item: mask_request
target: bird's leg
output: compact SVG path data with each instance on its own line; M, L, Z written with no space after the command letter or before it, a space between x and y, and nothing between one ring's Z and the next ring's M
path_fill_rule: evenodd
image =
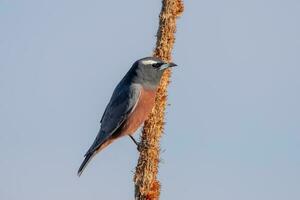
M133 136L129 135L129 136L136 145L139 146L138 142L135 140Z
M138 152L139 150L140 144L135 140L133 136L129 135L129 136L136 145L137 147Z

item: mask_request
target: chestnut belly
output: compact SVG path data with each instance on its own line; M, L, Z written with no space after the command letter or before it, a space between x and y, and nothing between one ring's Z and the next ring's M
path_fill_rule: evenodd
M148 117L154 106L155 100L156 90L148 90L142 89L142 90L137 103L134 109L129 115L127 119L125 120L120 128L118 135L121 136L132 134L141 126Z

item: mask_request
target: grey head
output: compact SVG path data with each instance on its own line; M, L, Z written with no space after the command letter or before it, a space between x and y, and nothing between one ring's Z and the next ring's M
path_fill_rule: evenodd
M162 78L163 73L167 68L177 66L176 64L172 63L165 62L160 59L153 57L147 57L138 60L135 62L127 74L126 73L127 78L131 79L132 84L133 83L137 83L143 85L144 88L153 89L157 88L160 82L161 76Z

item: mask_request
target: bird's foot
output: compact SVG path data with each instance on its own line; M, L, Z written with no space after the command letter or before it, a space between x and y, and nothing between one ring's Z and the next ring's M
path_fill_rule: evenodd
M129 136L136 145L137 147L137 149L140 153L141 149L141 143L136 141L133 136L129 135Z
M142 146L141 141L139 144L138 142L137 149L140 153L142 149Z

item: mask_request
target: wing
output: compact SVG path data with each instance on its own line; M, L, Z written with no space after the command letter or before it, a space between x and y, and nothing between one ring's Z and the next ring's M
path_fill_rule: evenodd
M88 154L98 149L100 145L116 131L121 125L134 108L135 107L141 92L141 87L133 84L129 85L123 85L120 83L115 90L106 108L101 120L101 128L93 144L88 151Z
M123 121L127 118L128 114L132 111L136 104L140 95L141 91L140 87L136 85L131 85L133 86L126 86L120 89L116 87L116 90L113 94L104 114L102 119L101 130L110 136L114 133L117 128L119 128Z

